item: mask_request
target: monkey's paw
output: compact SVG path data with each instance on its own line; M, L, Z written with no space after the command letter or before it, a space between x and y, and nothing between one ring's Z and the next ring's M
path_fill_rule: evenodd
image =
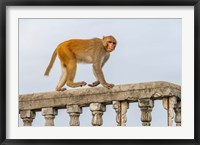
M99 85L101 83L98 81L93 82L92 84L88 84L88 86L93 87L95 87Z
M64 91L68 89L65 88L58 88L60 89L56 88L56 91Z
M82 87L86 85L87 83L83 81L81 82L75 82L77 83L69 82L67 84L68 86L74 88L78 87Z
M81 82L74 83L74 87L82 87L86 85L87 85L87 83L83 81Z
M114 84L110 84L106 83L107 84L102 85L108 89L110 89L114 87Z

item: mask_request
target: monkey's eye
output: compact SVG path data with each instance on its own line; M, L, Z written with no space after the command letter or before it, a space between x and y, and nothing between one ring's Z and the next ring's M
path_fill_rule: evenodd
M108 41L108 43L111 43L115 45L116 43L117 42Z

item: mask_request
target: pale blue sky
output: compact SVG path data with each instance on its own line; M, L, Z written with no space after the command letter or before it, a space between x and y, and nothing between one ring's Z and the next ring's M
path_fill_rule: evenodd
M59 79L61 72L58 58L57 58L49 77L44 77L43 74L50 60L51 56L57 45L63 41L75 38L84 39L97 37L101 38L107 35L111 35L115 36L118 42L116 49L113 53L103 69L106 80L111 83L117 84L124 84L144 82L155 81L167 81L181 85L181 32L182 26L181 19L19 19L19 94L23 94L40 92L53 91ZM167 126L167 121L166 120L167 116L166 112L163 108L160 101L155 101L155 105L152 112L152 126ZM91 65L85 65L79 64L75 81L85 81L88 83L94 82L95 78L93 74ZM137 103L131 103L127 113L128 117L127 126L141 126L140 113ZM115 126L115 112L110 104L103 116L104 122L103 126ZM60 126L68 126L69 116L64 109L63 110L59 110L55 120L55 125ZM80 117L82 127L83 126L91 126L91 121L92 115L88 108L83 108L83 112ZM44 119L39 111L33 123L34 126L44 126ZM22 123L20 118L19 124L21 127Z

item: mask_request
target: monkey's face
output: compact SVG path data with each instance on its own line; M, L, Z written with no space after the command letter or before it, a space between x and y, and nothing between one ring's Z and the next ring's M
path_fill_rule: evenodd
M116 45L116 42L112 41L108 41L107 44L106 50L107 52L111 52L115 49Z
M103 37L103 43L106 51L109 52L113 52L111 51L115 50L116 44L117 43L115 38L112 36L105 36L107 37Z

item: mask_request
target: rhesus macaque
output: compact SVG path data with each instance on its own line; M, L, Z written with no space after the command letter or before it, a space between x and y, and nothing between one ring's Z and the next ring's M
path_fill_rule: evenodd
M65 84L70 87L81 87L86 85L87 83L83 81L81 82L74 82L77 67L77 63L80 63L93 64L93 71L95 76L97 80L91 84L87 86L94 87L100 84L105 87L109 89L113 87L114 85L115 84L110 84L105 81L104 75L102 71L102 68L106 62L109 58L110 54L115 48L117 43L116 39L112 36L107 36L102 39L98 38L89 39L85 40L79 39L74 39L66 41L58 45L53 54L50 62L46 70L44 75L48 76L51 69L55 60L57 55L59 55L58 56L60 60L62 70L62 74L56 88L57 91L63 91L67 89L62 87L65 85Z

